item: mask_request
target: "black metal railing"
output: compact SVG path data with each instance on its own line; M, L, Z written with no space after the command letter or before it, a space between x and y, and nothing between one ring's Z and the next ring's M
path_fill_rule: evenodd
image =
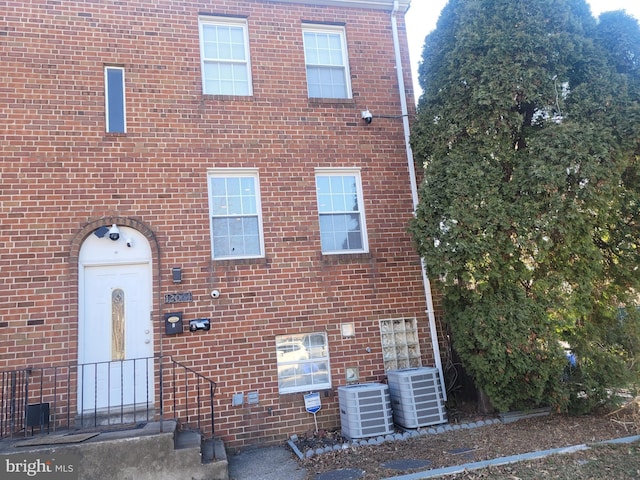
M148 422L155 414L154 401L155 395L153 377L155 358L151 357L84 364L77 365L77 414L75 424L81 428L95 428L113 425L137 423L143 421ZM67 386L73 386L71 379L67 382Z
M186 366L169 356L157 356L145 358L81 364L29 368L0 372L0 438L33 434L35 429L42 434L58 430L109 429L116 425L126 425L153 421L176 420L182 428L196 430L207 436L214 434L214 398L216 390L216 383L194 369Z
M0 438L10 437L20 432L27 434L29 428L33 429L37 427L43 432L46 426L48 432L52 423L54 427L59 423L59 416L61 412L58 408L59 398L64 395L62 388L63 384L57 380L69 377L69 366L57 366L56 367L32 368L0 372Z
M176 361L171 357L166 357L170 367L170 373L164 367L160 369L160 383L165 394L160 397L160 411L172 411L175 420L179 421L182 427L213 435L215 430L214 415L214 398L217 387L216 383L193 369ZM169 406L166 401L170 402Z

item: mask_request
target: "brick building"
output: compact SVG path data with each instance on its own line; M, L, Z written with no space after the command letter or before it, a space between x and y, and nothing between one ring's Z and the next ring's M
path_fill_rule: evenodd
M414 107L404 20L409 0L149 0L24 0L0 6L1 114L0 251L0 371L61 367L42 392L62 423L65 413L135 410L139 404L152 405L152 415L171 410L176 391L165 393L161 384L171 377L166 370L159 379L159 357L216 381L214 406L215 433L231 445L278 441L313 427L313 417L305 411L304 393L321 392L320 429L339 426L337 387L350 382L383 382L386 370L418 365L439 366L434 309L429 286L406 228L417 197L407 129ZM3 392L16 379L3 375Z

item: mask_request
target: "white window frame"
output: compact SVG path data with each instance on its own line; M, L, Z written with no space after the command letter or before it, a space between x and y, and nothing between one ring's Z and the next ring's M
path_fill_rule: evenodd
M260 185L258 169L229 169L213 168L207 170L207 178L209 205L210 233L211 243L211 254L213 260L226 260L250 258L263 258L265 249L264 246L264 238L260 192ZM214 232L214 218L243 217L253 217L257 217L259 252L252 254L243 254L235 255L225 254L216 256ZM228 215L220 215L215 213L214 204L214 195L212 181L215 178L253 178L255 190L255 207L256 213L244 214L232 213Z
M207 16L200 16L199 21L200 55L201 59L202 92L206 95L249 96L253 96L249 42L248 27L247 20L240 18L213 17ZM244 48L244 59L242 60L215 57L207 58L205 55L204 30L207 25L216 26L226 26L239 27L243 30ZM235 83L234 86L234 93L216 92L211 92L207 91L206 72L206 64L217 64L236 65L245 66L248 85L248 91L244 93L235 93Z
M331 388L331 374L328 339L326 332L312 332L308 333L277 335L275 341L277 364L279 393L283 394L316 391ZM311 337L323 336L324 340L324 346L319 348L317 344L311 344ZM296 345L300 345L300 349L294 350ZM296 354L303 351L303 355Z
M322 254L326 255L347 254L355 254L368 253L369 249L364 204L361 175L360 168L315 168L316 197L318 212L319 227L321 239ZM337 215L342 213L346 214L356 212L359 214L362 248L358 249L345 249L325 250L322 246L322 222L321 217L324 215ZM358 207L357 211L346 210L342 211L322 212L321 200L319 195L317 181L320 176L340 177L351 176L355 178Z
M126 110L126 90L125 71L124 67L112 66L104 66L104 85L105 107L105 131L108 133L127 133ZM122 81L120 86L122 90L122 102L121 106L122 112L122 118L123 130L113 130L110 128L111 114L110 101L109 94L111 83L110 84L108 73L111 70L121 71L122 75Z
M348 99L352 99L351 77L349 67L348 51L346 37L346 32L344 27L339 26L304 24L302 28L304 55L305 53L305 65L307 80L307 90L309 98L325 98ZM334 35L338 35L341 43L343 65L333 64L312 64L307 51L307 46L305 40L305 33L314 33ZM312 95L309 86L309 67L332 68L341 67L343 71L346 92L344 96L320 96Z

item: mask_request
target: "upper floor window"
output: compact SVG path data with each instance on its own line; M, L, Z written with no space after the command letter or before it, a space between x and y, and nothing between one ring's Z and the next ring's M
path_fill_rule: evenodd
M316 184L320 229L322 253L362 253L368 251L360 175L359 170L343 169L316 169Z
M231 95L252 96L251 74L247 23L244 19L216 18L203 18L199 21L203 94Z
M346 42L344 28L340 27L307 25L303 27L304 50L307 76L308 96L312 98L351 98L350 77L348 65Z
M257 170L250 169L232 170L213 169L208 172L209 200L211 223L212 255L214 259L225 259L263 257L263 246L262 225L258 177Z
M108 66L104 68L105 80L105 110L106 132L111 133L126 133L125 108L125 91L124 68Z

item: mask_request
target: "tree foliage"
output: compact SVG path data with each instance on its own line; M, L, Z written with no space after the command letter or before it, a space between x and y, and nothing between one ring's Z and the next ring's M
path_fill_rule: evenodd
M451 328L454 345L466 367L499 410L548 404L565 408L571 400L588 398L594 405L605 398L608 387L628 381L629 366L638 351L633 339L614 332L629 331L631 315L622 320L617 307L633 304L640 289L640 262L638 218L640 214L640 172L638 166L640 138L640 31L637 21L621 12L606 14L597 23L584 0L450 0L440 16L436 30L426 37L419 74L423 92L411 136L414 154L425 170L416 217L411 226L420 253L425 259L431 277L442 279L445 316ZM568 370L563 347L568 343L580 362Z

